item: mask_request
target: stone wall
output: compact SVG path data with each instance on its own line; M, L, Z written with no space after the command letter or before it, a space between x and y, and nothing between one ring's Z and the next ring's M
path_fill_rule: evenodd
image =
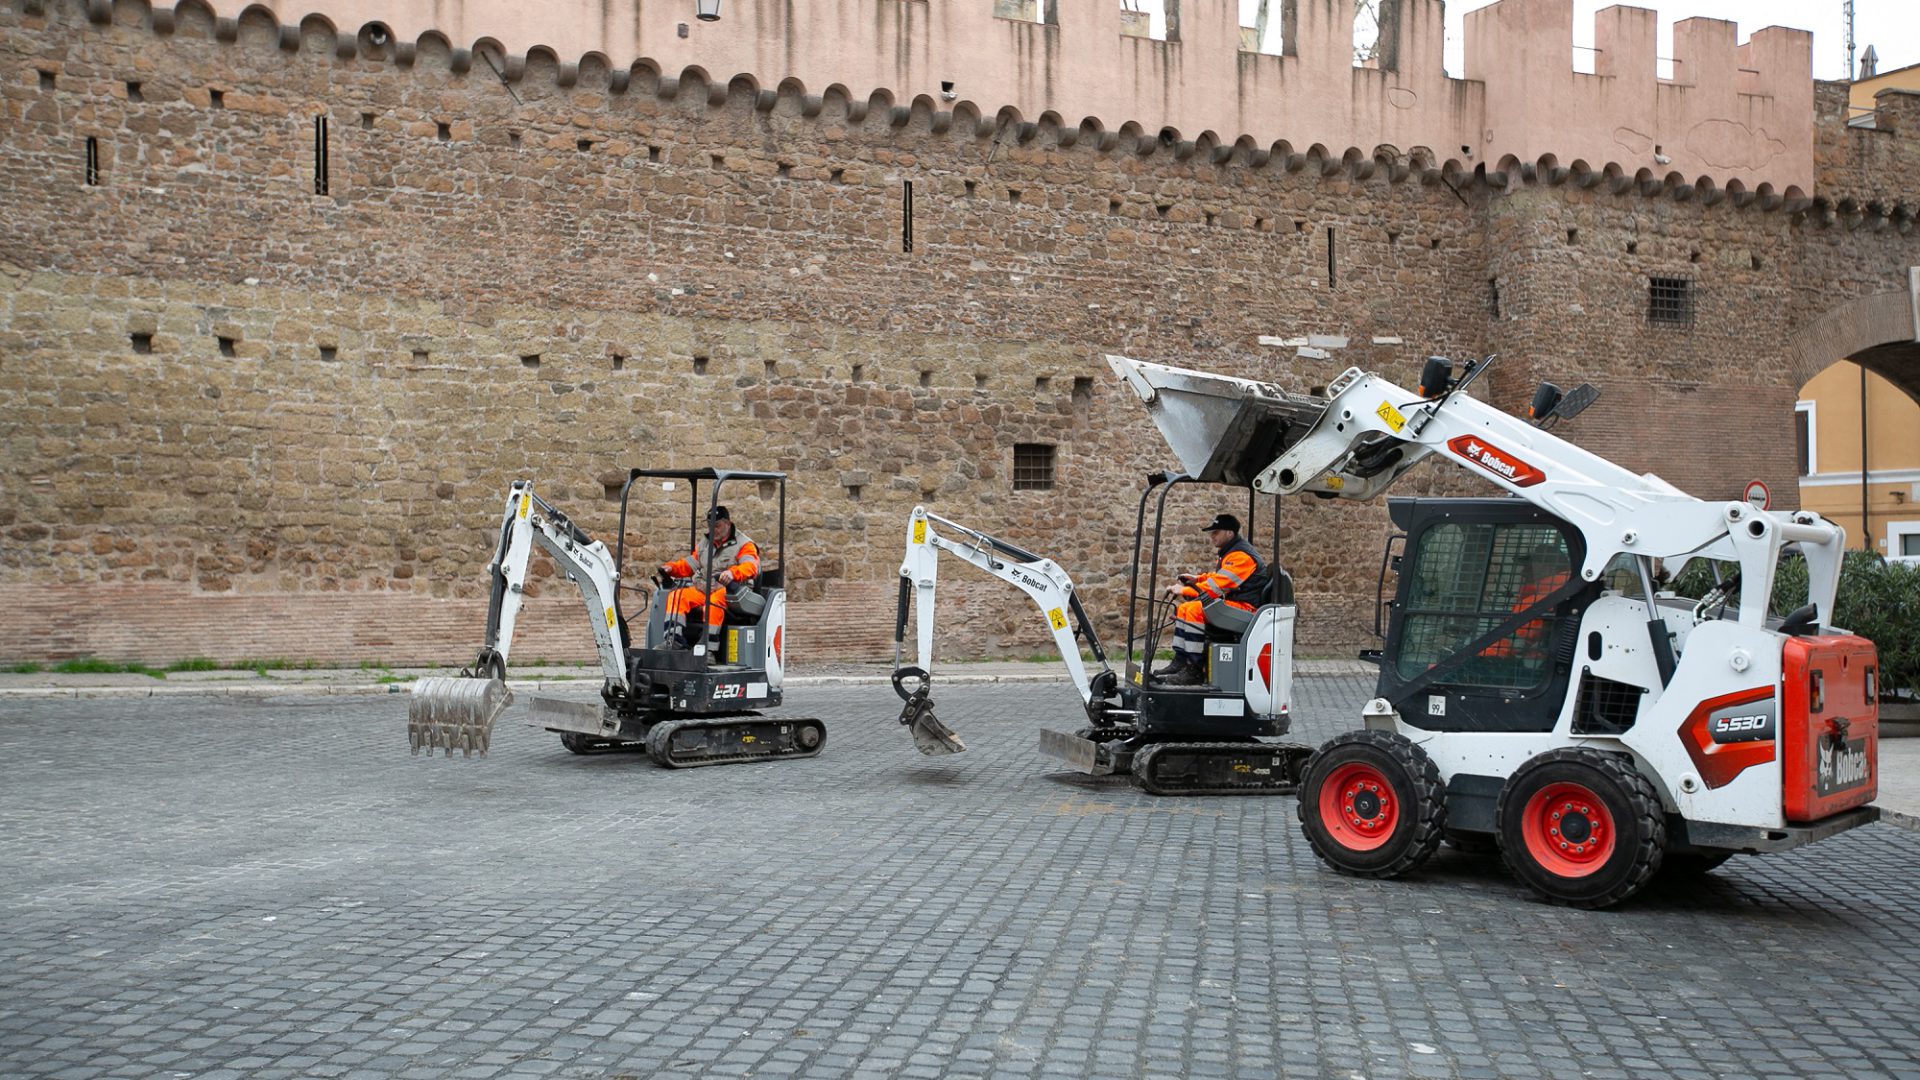
M611 538L626 468L721 463L789 471L787 552L799 658L887 656L904 518L915 503L1058 558L1082 586L1103 634L1120 636L1139 477L1170 459L1141 409L1099 359L1107 351L1311 387L1356 364L1412 381L1425 354L1502 355L1489 386L1502 402L1520 402L1538 378L1597 383L1607 396L1563 432L1706 497L1732 497L1753 474L1790 493L1793 385L1783 341L1846 294L1883 290L1920 257L1907 217L1855 229L1824 211L1862 180L1843 163L1813 207L1800 215L1545 175L1497 179L1209 157L936 123L830 99L814 116L801 98L634 83L622 93L525 74L516 84L424 54L410 67L341 55L330 30L293 35L243 19L231 44L189 19L156 36L135 4L96 27L75 3L0 8L0 389L15 405L0 422L9 467L0 483L0 657L466 659L479 642L484 576L507 482L525 476L590 531ZM1285 506L1284 557L1301 590L1303 653L1349 652L1370 629L1385 508L1305 501ZM952 654L1038 654L1050 641L1019 595L956 566L943 583L942 649ZM540 564L519 655L565 660L592 654L572 590ZM628 543L660 562L685 542L684 504L650 490L629 525ZM1646 277L1690 276L1700 303L1691 329L1646 325ZM1170 564L1204 559L1198 525L1235 501L1192 492L1169 519ZM1058 447L1054 490L1012 490L1015 443ZM771 491L728 493L746 530L771 543ZM1477 489L1436 467L1413 474L1397 494ZM1260 342L1311 334L1347 339L1328 354ZM327 192L315 194L315 118L326 118ZM906 184L913 184L911 252L903 234Z

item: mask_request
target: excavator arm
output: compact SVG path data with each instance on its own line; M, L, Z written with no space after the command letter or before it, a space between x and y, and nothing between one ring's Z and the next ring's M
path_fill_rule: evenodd
M1003 540L965 527L916 506L909 518L897 606L894 686L906 703L899 722L909 727L920 750L927 755L962 752L965 745L933 715L931 692L938 562L942 552L969 563L1025 592L1042 612L1075 687L1092 716L1098 702L1111 693L1116 680L1066 571L1052 560L1029 552ZM916 666L901 666L910 606L916 614ZM1085 640L1099 669L1090 676L1077 639ZM960 538L944 536L936 525ZM908 680L917 680L917 687L909 689Z
M618 631L617 588L620 574L605 544L590 537L557 509L534 493L529 480L512 483L503 515L499 546L487 569L492 583L484 646L476 666L476 674L504 674L532 550L536 546L547 552L582 593L602 669L609 683L624 693L628 682L626 659Z
M488 751L493 724L513 699L504 681L531 553L536 546L547 552L580 591L609 688L623 694L629 689L625 653L619 634L616 594L619 576L614 559L603 542L592 539L556 508L535 494L530 481L515 481L507 494L496 553L488 568L491 587L484 644L472 668L457 677L428 677L414 684L409 703L409 737L412 750L444 748L449 755L457 748L467 755Z

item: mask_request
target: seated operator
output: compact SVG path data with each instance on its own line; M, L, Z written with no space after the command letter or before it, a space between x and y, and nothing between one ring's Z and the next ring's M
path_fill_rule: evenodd
M1567 583L1571 569L1569 557L1563 549L1554 544L1541 544L1533 548L1526 558L1523 571L1525 579L1510 610L1517 613L1527 610ZM1496 641L1481 651L1480 656L1530 660L1538 660L1546 656L1550 629L1543 617L1528 622L1517 629L1512 636Z
M758 573L758 551L753 540L735 531L727 507L718 505L708 512L709 534L699 540L690 556L664 565L655 578L663 587L671 589L666 598L666 648L692 648L700 639L687 627L693 612L705 608L707 626L704 640L710 653L717 649L729 599L752 585ZM691 579L690 587L672 588L673 579ZM710 568L713 589L710 595L705 591Z
M1162 686L1191 686L1206 683L1205 632L1202 604L1207 598L1220 598L1234 607L1250 612L1267 597L1272 578L1267 563L1257 550L1240 536L1239 520L1231 514L1218 514L1205 530L1219 554L1217 570L1199 575L1183 574L1165 590L1168 598L1181 600L1175 611L1174 657L1171 665L1153 674Z

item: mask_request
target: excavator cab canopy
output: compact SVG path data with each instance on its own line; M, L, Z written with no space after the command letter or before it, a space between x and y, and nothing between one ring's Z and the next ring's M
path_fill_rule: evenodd
M688 482L689 527L687 549L691 550L702 536L702 523L711 520L714 509L721 505L721 493L726 484L735 481L771 482L778 485L777 539L770 559L763 556L757 584L764 588L780 587L783 583L786 491L787 474L779 471L743 470L708 467L678 469L637 467L629 470L627 481L621 493L621 508L614 564L624 573L628 509L634 483L644 479L680 480ZM708 483L706 501L702 506L701 484ZM709 592L712 583L703 583Z

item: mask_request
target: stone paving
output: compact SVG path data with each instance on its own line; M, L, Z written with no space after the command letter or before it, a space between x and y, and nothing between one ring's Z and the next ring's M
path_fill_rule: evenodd
M1076 702L1061 683L945 687L940 714L973 748L952 759L921 759L892 720L898 703L880 686L797 688L787 711L828 720L827 753L812 761L668 772L637 756L573 757L551 736L505 720L487 760L409 759L402 698L10 700L0 705L0 1075L12 1077L1215 1077L1920 1077L1920 835L1881 824L1779 857L1737 859L1700 882L1663 884L1615 912L1578 913L1531 902L1492 860L1445 851L1416 879L1360 882L1326 872L1299 838L1292 799L1154 799L1118 781L1068 775L1034 750L1040 725L1073 726ZM1301 679L1299 735L1312 741L1348 727L1369 687L1359 677Z

